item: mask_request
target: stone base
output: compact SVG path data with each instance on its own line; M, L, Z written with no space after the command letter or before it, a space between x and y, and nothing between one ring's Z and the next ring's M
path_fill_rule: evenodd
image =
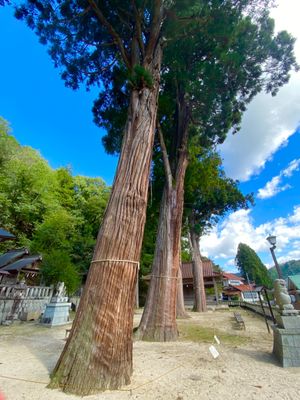
M292 329L281 329L276 326L272 326L274 334L273 343L273 353L278 360L284 368L289 367L300 367L300 328ZM286 317L289 318L294 319L297 317Z
M280 310L281 315L284 316L295 316L299 315L299 311L294 309L294 308L292 309L288 309Z
M54 296L52 297L50 302L53 303L67 303L68 301L68 297L62 297Z
M46 309L43 315L41 320L41 324L51 327L52 326L57 326L67 324L69 321L69 312L71 304L72 303L64 303L60 302L58 303L54 303L50 302L52 303L47 304Z
M300 317L298 313L299 312L297 312L293 314L288 316L286 315L278 315L276 316L276 320L278 328L291 329L298 329L300 334Z

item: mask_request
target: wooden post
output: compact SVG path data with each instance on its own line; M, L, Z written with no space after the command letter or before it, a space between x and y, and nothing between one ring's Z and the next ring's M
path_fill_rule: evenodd
M270 330L269 325L267 321L267 318L263 304L261 296L261 294L262 293L258 292L259 299L262 309L265 320L266 325L268 330L268 333L270 333Z
M214 292L215 292L216 302L217 306L219 303L219 299L218 290L215 278L213 277Z

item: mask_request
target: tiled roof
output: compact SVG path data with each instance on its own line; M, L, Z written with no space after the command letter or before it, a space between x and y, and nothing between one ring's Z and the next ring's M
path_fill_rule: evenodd
M212 261L205 259L202 262L203 270L203 274L204 278L211 277L218 275L218 274L213 271ZM193 274L192 267L193 263L191 262L183 262L181 265L182 274L182 278L185 279L193 279Z
M2 267L2 271L18 271L37 262L42 260L42 257L39 255L34 255L36 256L32 256L24 257L14 262L7 265L3 268Z
M230 288L233 287L232 288L242 292L250 291L254 291L256 289L253 286L249 285L237 285L239 286L234 285L234 286L230 286Z
M29 250L26 248L22 248L24 249L18 249L12 250L0 256L0 268L4 267L5 266L11 262L17 260L17 259L29 254Z
M5 240L9 240L16 239L16 237L14 235L2 228L0 228L0 242L4 241Z
M224 278L230 280L238 280L242 281L245 280L245 279L241 277L231 273L228 273L224 272L223 275Z

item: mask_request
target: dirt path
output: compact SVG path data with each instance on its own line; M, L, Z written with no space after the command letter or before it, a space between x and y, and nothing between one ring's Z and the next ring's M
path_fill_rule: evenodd
M118 391L102 393L96 396L87 396L88 400L102 399L107 400L143 399L148 400L170 399L179 400L209 399L216 400L226 399L295 400L300 397L300 368L281 368L272 355L272 334L268 334L264 320L249 312L241 311L246 325L246 331L236 329L233 322L232 311L214 311L201 315L193 313L191 319L179 321L180 337L178 342L164 343L134 342L134 372L131 385ZM46 388L50 373L64 345L65 326L51 329L32 324L23 324L10 327L0 327L0 387L7 400L74 400L79 398ZM214 344L220 354L220 358L213 359L208 349L213 342L215 334L221 341L220 345ZM135 323L139 320L140 315L135 315Z

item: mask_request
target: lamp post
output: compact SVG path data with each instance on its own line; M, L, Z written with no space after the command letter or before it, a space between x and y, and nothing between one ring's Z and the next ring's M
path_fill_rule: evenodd
M276 258L274 250L276 247L276 236L270 235L265 239L269 242L270 246L271 244L270 250L275 266L279 279L283 279L282 273L279 265Z

